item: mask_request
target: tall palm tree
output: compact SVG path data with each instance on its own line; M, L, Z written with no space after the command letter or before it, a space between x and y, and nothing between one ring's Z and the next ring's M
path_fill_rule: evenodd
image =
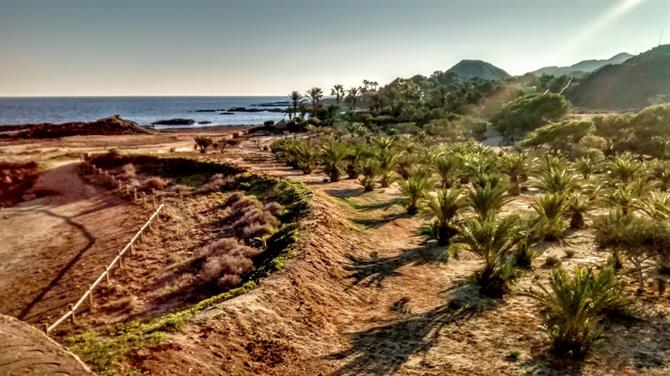
M316 116L316 109L320 102L323 96L323 92L321 88L316 87L312 87L307 91L307 95L310 99L312 103L312 116Z
M339 105L344 97L345 95L345 90L342 84L335 84L331 90L331 95L335 96L336 102Z
M298 113L298 109L304 101L304 99L302 95L299 91L292 91L288 96L288 97L291 102L291 110L289 113L289 120L293 120L291 119Z
M348 94L346 99L351 103L351 110L354 111L356 107L356 104L357 98L360 93L360 89L356 87L353 87L347 91Z

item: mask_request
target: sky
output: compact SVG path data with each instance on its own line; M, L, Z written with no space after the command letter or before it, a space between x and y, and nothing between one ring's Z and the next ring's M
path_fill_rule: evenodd
M117 0L113 1L19 0L0 0L0 96L227 95L284 95L293 90L304 90L313 86L329 88L337 82L349 87L359 85L364 78L384 84L395 78L445 70L462 59L483 59L513 74L521 74L549 65L570 65L584 59L608 58L620 52L641 53L657 45L670 43L670 0L441 0L378 0L300 1L296 0L236 1L210 0L168 1Z

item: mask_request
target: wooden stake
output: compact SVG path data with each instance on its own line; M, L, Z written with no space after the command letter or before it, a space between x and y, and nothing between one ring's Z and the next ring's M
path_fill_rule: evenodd
M89 303L90 311L93 311L94 309L94 303L93 290L91 290L89 294L88 299Z
M69 308L71 312L71 320L73 324L76 324L75 313L73 304L69 304Z

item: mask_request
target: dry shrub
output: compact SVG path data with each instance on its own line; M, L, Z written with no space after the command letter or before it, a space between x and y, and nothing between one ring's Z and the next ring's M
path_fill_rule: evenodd
M136 177L136 170L135 166L131 163L126 163L128 164L124 164L121 168L121 173L118 177L126 180L131 179Z
M253 262L252 258L257 254L257 250L239 243L235 238L224 238L213 243L209 246L202 249L198 252L198 256L206 258L200 270L199 277L207 281L217 281L220 288L224 289L236 286L241 283L243 275L253 270Z
M194 192L198 194L208 193L231 189L236 186L236 179L232 176L225 176L222 174L215 174L210 178L208 183L204 184L197 188Z
M143 182L141 187L140 190L143 191L148 192L152 192L158 190L162 190L166 188L167 187L169 183L164 179L160 177L153 177L148 179L147 179Z
M276 217L280 215L283 210L283 206L280 204L276 202L270 202L265 205L265 210L271 213L272 215Z

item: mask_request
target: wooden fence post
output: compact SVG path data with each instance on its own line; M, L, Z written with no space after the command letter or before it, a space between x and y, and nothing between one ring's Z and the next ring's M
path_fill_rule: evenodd
M76 322L74 306L73 304L69 304L68 306L71 312L71 320L73 324L76 324Z
M88 299L89 303L90 311L92 312L94 309L94 304L93 289L91 289L89 293Z

